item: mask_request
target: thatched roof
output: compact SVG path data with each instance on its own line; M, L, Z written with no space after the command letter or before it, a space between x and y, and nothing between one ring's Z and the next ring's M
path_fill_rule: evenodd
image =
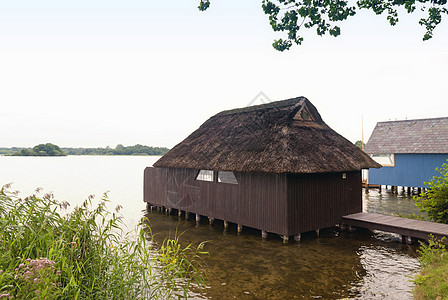
M367 155L324 123L316 108L304 97L297 98L261 105L226 111L219 113L208 120L183 141L168 152L153 165L157 167L205 169L219 171L256 172L279 173L316 173L349 171L360 170L364 168L381 167Z
M441 118L421 119L396 121L378 122L371 135L365 149L366 153L377 154L416 153L424 153L441 154L448 153L448 117Z

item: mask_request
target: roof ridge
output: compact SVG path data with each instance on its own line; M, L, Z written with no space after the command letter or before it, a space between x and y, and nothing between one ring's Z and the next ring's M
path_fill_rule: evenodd
M302 100L307 100L307 98L302 96L297 97L278 101L275 101L263 104L239 108L235 109L225 110L215 115L213 117L228 115L236 114L247 113L259 110L275 108L291 106L293 104L297 103Z
M376 123L378 124L383 123L381 124L388 123L397 123L401 122L422 121L430 121L437 120L448 119L448 117L437 117L435 118L414 119L403 120L387 121L381 121Z

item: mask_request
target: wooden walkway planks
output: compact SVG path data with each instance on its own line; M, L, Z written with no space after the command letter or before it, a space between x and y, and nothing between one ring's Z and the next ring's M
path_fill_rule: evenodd
M388 232L396 233L409 238L416 238L425 240L429 240L431 234L437 238L448 237L448 224L444 224L427 221L409 219L398 217L362 212L353 214L342 217L342 224L352 226L360 227Z

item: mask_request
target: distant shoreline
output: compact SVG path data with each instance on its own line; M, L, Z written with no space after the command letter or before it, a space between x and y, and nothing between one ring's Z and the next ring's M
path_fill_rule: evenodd
M143 145L138 144L133 146L124 146L120 144L113 148L108 147L104 148L99 147L97 148L84 148L80 147L76 148L70 147L61 147L60 150L62 150L64 154L74 156L86 156L90 155L99 156L160 156L164 154L170 150L165 147L155 147ZM49 157L53 155L23 155L20 153L29 153L34 149L30 147L0 147L0 156L36 156Z
M163 156L159 154L137 154L131 155L123 154L106 154L102 155L98 154L70 154L63 156L43 156L33 155L35 156L29 155L30 156L16 155L4 154L0 153L0 156L11 157L60 157L79 156L103 156L108 157L115 156L120 157L118 156L129 157L131 156L136 157L144 157Z

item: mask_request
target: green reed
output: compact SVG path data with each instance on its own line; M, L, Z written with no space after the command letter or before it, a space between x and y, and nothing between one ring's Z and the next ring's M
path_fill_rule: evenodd
M446 238L437 239L432 236L428 242L420 242L420 247L417 251L420 255L419 261L420 260L422 267L421 273L414 276L413 281L415 284L414 291L414 299L420 300L421 299L448 299L448 250L446 244Z
M81 205L68 214L65 209L69 203L56 201L50 193L40 197L38 189L34 195L21 199L5 185L0 191L0 298L12 299L168 299L188 297L191 283L200 287L204 286L204 275L201 267L204 244L181 246L178 237L168 238L159 245L154 241L150 228L145 226L148 222L143 222L132 231L124 233L122 229L124 225L119 212L120 206L111 212L106 209L108 199L106 193L95 208L90 197Z

